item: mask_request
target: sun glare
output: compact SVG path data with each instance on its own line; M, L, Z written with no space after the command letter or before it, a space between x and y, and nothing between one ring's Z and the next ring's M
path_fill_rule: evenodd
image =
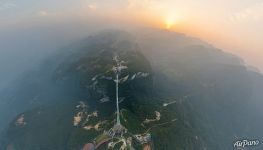
M170 29L174 26L175 22L174 18L168 18L167 20L166 18L165 24L165 28L169 30Z

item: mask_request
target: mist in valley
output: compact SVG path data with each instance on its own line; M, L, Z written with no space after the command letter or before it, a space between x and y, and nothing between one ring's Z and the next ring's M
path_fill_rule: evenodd
M235 140L244 138L263 140L263 134L261 128L263 124L262 119L263 115L262 108L263 104L262 100L263 96L263 75L255 70L246 67L242 59L232 54L227 53L197 38L167 30L140 26L141 25L129 25L125 23L95 19L90 18L85 21L75 18L74 21L61 20L56 22L45 22L7 27L7 30L0 30L0 127L1 132L0 136L4 136L12 124L20 114L37 109L44 109L51 110L60 105L70 104L80 100L85 97L89 97L85 90L80 90L85 79L72 69L65 73L75 80L67 80L63 75L59 76L59 71L71 66L77 59L82 57L82 52L78 52L78 49L86 49L92 51L88 46L93 41L110 44L109 48L116 43L121 42L134 43L149 62L153 71L153 88L157 96L162 97L174 97L181 100L182 110L177 110L185 119L180 120L190 128L193 133L185 133L191 136L200 135L201 139L201 143L197 149L214 147L214 149L229 148Z

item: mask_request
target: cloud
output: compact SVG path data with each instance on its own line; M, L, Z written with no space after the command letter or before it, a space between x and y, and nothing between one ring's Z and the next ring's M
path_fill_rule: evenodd
M93 4L88 4L88 6L87 6L89 10L96 10L97 8L97 6Z
M143 9L147 7L151 7L154 6L154 5L156 1L157 0L127 0L128 2L128 9Z
M50 14L46 11L42 10L43 11L39 11L38 14L40 16L48 16Z
M64 13L55 12L51 12L46 10L41 10L37 12L37 16L44 17L51 17L60 16Z
M0 1L0 11L3 10L4 10L16 7L17 6L13 3L9 1Z
M229 18L230 20L230 21L234 22L238 22L253 21L251 20L255 21L258 21L262 19L263 17L263 2L255 4L251 7L246 8L238 12L231 14Z

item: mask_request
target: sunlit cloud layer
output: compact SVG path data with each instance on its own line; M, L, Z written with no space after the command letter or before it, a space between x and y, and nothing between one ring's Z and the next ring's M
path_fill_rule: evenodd
M263 47L262 41L263 37L263 0L244 0L240 1L232 0L186 0L182 1L176 0L38 0L40 1L32 0L23 1L19 0L0 0L0 30L5 28L10 26L10 24L14 24L18 26L25 22L29 24L35 20L41 20L54 21L75 19L77 18L88 21L92 18L104 20L105 22L114 21L121 23L126 23L132 25L139 25L167 29L188 34L188 35L197 37L209 42L220 48L236 54L244 58L250 64L257 66L263 70Z

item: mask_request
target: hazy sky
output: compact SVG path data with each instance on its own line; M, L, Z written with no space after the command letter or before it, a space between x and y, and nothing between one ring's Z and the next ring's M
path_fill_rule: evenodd
M82 19L85 23L90 17L103 19L106 23L113 20L124 23L133 23L152 27L165 28L176 31L185 33L191 36L200 38L224 50L238 55L245 59L248 64L258 67L263 71L263 14L263 0L179 0L94 0L0 0L0 31L22 28L25 26L34 26L34 24L38 24L42 21L49 22L59 22L63 20L74 23L75 18Z

